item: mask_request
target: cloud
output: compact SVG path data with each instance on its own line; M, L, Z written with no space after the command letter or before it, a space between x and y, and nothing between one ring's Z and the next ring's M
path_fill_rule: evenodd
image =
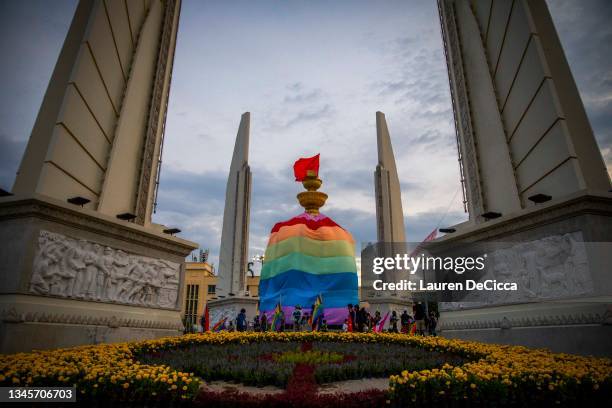
M333 116L334 110L330 104L328 103L323 105L305 109L299 112L285 124L285 127L290 127L300 123L317 121L329 118Z
M288 103L293 103L300 104L313 102L322 98L323 97L323 93L321 89L316 89L304 90L303 84L298 82L286 86L290 93L284 97L283 102L287 104Z

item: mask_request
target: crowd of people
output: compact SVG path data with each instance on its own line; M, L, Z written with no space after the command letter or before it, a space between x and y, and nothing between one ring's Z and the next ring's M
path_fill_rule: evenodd
M412 308L412 315L405 309L399 317L396 311L389 312L383 317L378 309L373 315L363 306L348 304L347 309L347 316L341 327L332 327L336 330L340 329L345 332L385 332L437 336L436 329L439 316L433 310L428 313L423 302L416 302ZM296 305L288 322L282 309L273 318L263 313L254 316L252 321L248 320L245 309L241 309L239 314L232 320L224 321L220 330L235 331L253 331L258 332L291 330L296 331L328 331L329 329L323 312L317 313L313 322L308 310L304 310L300 305ZM204 314L200 320L200 330L204 331L207 326ZM315 309L314 304L310 311Z
M367 332L379 332L388 331L386 332L426 335L436 336L436 330L438 319L437 313L433 311L427 312L423 303L420 302L413 304L411 316L406 309L398 318L397 311L392 311L383 318L379 310L376 310L373 316L365 307L357 305L348 305L348 316L345 320L342 327L342 331Z

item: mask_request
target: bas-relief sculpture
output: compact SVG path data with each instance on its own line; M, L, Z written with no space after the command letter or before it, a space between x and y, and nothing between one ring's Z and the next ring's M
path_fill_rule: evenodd
M210 313L210 318L211 328L217 323L221 321L222 319L226 318L225 325L227 327L231 321L235 320L238 314L238 308L234 305L229 305L213 309Z
M180 267L178 263L131 254L82 239L77 240L60 234L42 230L39 235L37 252L34 262L33 273L30 284L30 292L42 295L51 295L77 299L111 302L140 306L146 306L164 308L175 308L177 302Z
M453 310L469 307L508 304L519 302L549 300L571 297L592 293L593 285L589 270L586 248L581 232L573 232L560 235L553 235L537 240L519 243L506 248L496 250L487 254L487 263L490 267L486 269L486 274L477 280L482 282L488 279L494 279L498 282L516 282L518 286L518 291L471 291L459 302L444 302L440 304L441 310Z

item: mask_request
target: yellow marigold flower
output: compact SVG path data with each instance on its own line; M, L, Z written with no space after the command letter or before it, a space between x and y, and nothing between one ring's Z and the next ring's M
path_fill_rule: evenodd
M470 387L471 389L475 389L476 388L476 384L472 383L471 382Z

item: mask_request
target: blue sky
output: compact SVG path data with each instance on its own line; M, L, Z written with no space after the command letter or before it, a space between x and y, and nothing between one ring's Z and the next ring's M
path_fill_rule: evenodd
M250 162L253 176L250 253L262 253L272 224L299 213L295 195L302 187L293 181L291 165L298 157L321 153L322 190L331 196L323 211L352 232L357 242L376 240L373 177L376 161L375 111L385 111L392 138L400 178L408 241L420 241L442 220L442 226L467 219L462 208L450 97L435 1L215 1L184 0L169 104L158 210L153 220L183 229L181 236L211 249L212 261L217 263L226 178L240 115L246 111L252 112ZM4 57L0 72L0 187L9 190L76 4L75 0L4 0L0 2L0 48ZM612 165L612 58L607 50L612 42L612 3L604 0L550 0L550 8L608 168Z

